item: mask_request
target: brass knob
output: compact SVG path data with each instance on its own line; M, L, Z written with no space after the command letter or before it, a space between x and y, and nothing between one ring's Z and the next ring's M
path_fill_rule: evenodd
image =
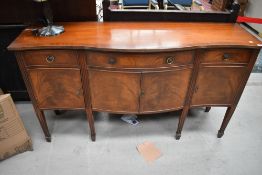
M47 56L46 61L49 63L51 63L55 61L55 57L53 56Z
M227 53L226 52L223 56L223 60L226 61L227 61L231 58L233 57L229 54Z
M175 60L174 57L169 57L166 59L166 63L169 64L173 64Z
M194 93L195 92L196 94L199 88L197 84L195 87Z
M116 63L116 59L111 57L110 59L109 57L108 63L111 64L115 64Z
M79 89L76 91L76 95L79 96L82 94L81 91L81 89Z

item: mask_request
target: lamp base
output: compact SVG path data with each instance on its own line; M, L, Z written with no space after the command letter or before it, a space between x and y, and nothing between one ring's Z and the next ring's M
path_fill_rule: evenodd
M55 36L60 34L64 32L64 27L62 26L58 26L50 25L46 27L44 27L42 28L37 30L36 33L37 36Z

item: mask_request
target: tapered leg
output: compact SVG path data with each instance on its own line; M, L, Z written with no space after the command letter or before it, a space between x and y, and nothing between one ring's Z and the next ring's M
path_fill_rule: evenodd
M94 141L96 140L96 136L94 124L94 120L93 113L91 108L87 108L86 110L88 122L89 124L91 135L91 140Z
M211 109L211 107L206 107L205 110L205 112L209 112Z
M45 135L45 138L47 142L51 142L51 136L49 132L45 116L43 111L39 110L40 109L35 109L36 113L37 116L43 131Z
M189 110L189 107L187 106L185 107L184 107L182 112L179 118L178 128L177 129L175 138L177 139L175 140L179 140L181 136L181 134L185 120Z
M17 61L20 69L27 88L28 93L32 102L32 104L35 110L36 115L39 121L43 131L45 135L45 138L47 142L51 142L51 136L49 132L45 117L44 113L38 108L37 103L34 97L32 88L29 82L29 80L26 69L25 68L25 63L22 61L25 60L20 57L23 57L19 54L16 54L17 58Z
M225 115L221 126L219 131L218 132L217 137L220 138L224 135L224 132L234 112L236 108L236 106L232 106L234 107L228 107Z

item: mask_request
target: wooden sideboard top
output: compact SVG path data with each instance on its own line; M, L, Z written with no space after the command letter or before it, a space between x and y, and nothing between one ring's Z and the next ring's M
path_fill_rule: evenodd
M21 50L47 49L85 49L96 50L119 51L131 52L164 51L181 50L185 49L200 48L225 47L254 48L261 48L261 42L249 33L238 24L226 23L210 23L160 22L106 22L102 23L98 22L76 22L72 23L61 23L65 28L65 33L54 37L37 37L32 34L32 28L25 29L20 35L7 49L18 51Z

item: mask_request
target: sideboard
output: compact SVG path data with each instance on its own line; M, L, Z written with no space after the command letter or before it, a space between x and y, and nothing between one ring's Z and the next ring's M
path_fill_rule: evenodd
M76 110L80 109L86 111L91 134L91 139L95 141L95 131L93 111L99 111L124 114L128 113L139 114L157 113L182 109L176 134L176 139L180 139L182 129L189 109L193 107L205 107L208 112L212 106L228 107L223 121L216 137L222 137L226 127L235 110L257 57L262 43L237 24L223 23L195 23L153 22L84 22L82 23L63 23L66 32L56 37L38 37L33 35L32 28L25 29L17 39L9 46L9 50L15 51L16 57L31 99L37 116L45 135L46 141L52 141L43 111L48 110Z

